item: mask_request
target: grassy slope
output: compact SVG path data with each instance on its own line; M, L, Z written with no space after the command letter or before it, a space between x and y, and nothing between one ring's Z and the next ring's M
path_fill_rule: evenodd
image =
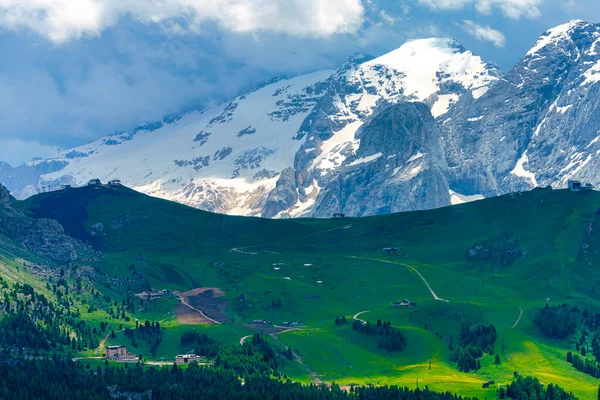
M544 306L547 299L600 310L600 296L590 289L599 287L600 275L595 272L600 262L600 234L586 232L600 206L600 192L578 193L539 190L521 195L501 197L444 209L353 220L293 220L278 221L215 215L135 193L125 188L85 188L39 195L19 205L34 215L57 218L72 235L88 241L105 252L106 262L100 267L112 275L128 276L132 263L157 288L186 289L202 286L223 288L232 302L230 313L239 323L261 318L275 321L300 320L308 326L303 331L280 334L280 341L295 348L305 366L290 366L289 374L305 380L309 371L322 379L343 383L398 383L413 386L419 378L419 384L493 398L493 390L481 390L481 381L492 378L499 382L508 382L514 371L539 377L544 383L556 382L587 399L596 394L597 381L572 369L563 359L569 343L557 343L540 338L531 322L536 309ZM461 323L493 323L501 335L496 346L504 362L499 366L493 365L493 357L484 358L483 369L478 375L458 373L447 361L447 349L441 338L459 331ZM388 319L406 332L410 348L394 356L382 352L347 328L332 328L332 320L339 315L351 316L367 309L361 319ZM495 272L490 266L468 266L465 253L475 243L506 233L516 237L526 255L512 266ZM439 296L451 302L435 301L419 277L406 266L349 258L353 256L407 263L417 268ZM238 324L225 324L206 330L235 342L248 331ZM390 302L404 298L418 302L418 306L410 310L390 307ZM407 256L384 256L379 249L392 246L402 248ZM176 337L159 348L161 356L178 351ZM90 227L100 221L105 227L105 236L89 236ZM525 312L518 327L512 328L521 306ZM272 300L280 298L284 306L274 309L270 307ZM171 318L169 327L175 332L184 330ZM241 303L236 298L243 293L251 300ZM239 246L251 246L239 250L255 255L230 251ZM583 242L590 246L584 253L578 252ZM168 319L168 309L161 313Z

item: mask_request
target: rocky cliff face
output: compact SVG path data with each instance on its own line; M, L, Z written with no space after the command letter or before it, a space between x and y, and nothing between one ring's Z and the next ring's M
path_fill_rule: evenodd
M467 103L483 95L501 74L493 65L487 64L454 41L445 39L426 39L407 43L397 50L376 59L369 60L358 55L354 56L325 83L324 94L301 126L298 136L305 139L294 160L294 179L287 175L279 179L277 191L271 193L262 212L265 217L302 216L326 217L341 212L354 216L369 215L387 210L400 211L430 208L449 204L450 192L439 193L437 184L417 190L413 187L428 180L424 175L400 186L398 178L390 191L383 191L379 207L375 207L370 196L359 199L356 195L346 203L343 191L353 189L340 187L350 163L357 162L352 167L353 175L362 174L365 180L379 166L383 167L381 178L387 173L386 166L393 165L398 171L408 166L398 165L404 158L398 157L395 162L358 162L365 153L393 155L388 152L398 148L394 140L407 140L406 147L414 146L413 138L394 131L388 133L374 127L379 123L383 124L383 114L390 112L394 121L402 120L409 125L405 117L415 117L414 125L430 125L427 130L436 132L434 117L439 119L452 114L456 103L463 98ZM436 165L445 166L443 151L434 151L429 157L437 157ZM365 138L360 136L360 130L368 120L371 125ZM424 103L420 106L405 106L410 101ZM409 190L400 201L398 190ZM389 128L399 129L398 124L389 124ZM390 104L404 104L398 108L389 107ZM284 199L280 195L284 187L287 194ZM375 121L370 118L374 113L379 115ZM389 197L394 191L395 200ZM438 173L433 178L437 183ZM391 201L386 207L384 201Z
M340 170L319 193L312 214L318 217L330 217L334 211L350 215L369 215L390 213L410 209L428 209L450 205L449 185L446 178L447 168L436 125L427 106L422 103L401 102L383 107L362 126L356 135L360 143L357 151L343 162Z
M11 205L11 200L7 189L0 185L0 236L4 239L21 246L35 254L41 257L48 258L60 262L67 262L76 260L78 257L78 249L83 252L83 246L67 235L66 235L62 226L54 220L29 218L19 211L14 209Z
M486 197L514 191L526 190L538 186L565 187L567 179L576 178L598 185L600 181L598 152L600 148L599 138L600 106L600 25L574 21L547 31L521 61L477 101L458 105L452 118L440 123L450 172L449 180L453 190L466 195L480 194Z
M0 208L7 210L11 209L11 201L12 199L10 194L6 188L0 185Z

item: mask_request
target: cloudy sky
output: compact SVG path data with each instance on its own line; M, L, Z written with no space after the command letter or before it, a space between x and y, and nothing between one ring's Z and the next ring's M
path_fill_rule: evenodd
M52 156L58 148L63 149L88 142L109 133L128 130L144 122L160 119L166 115L204 106L227 99L277 75L291 76L323 68L336 68L351 54L358 51L377 56L397 48L408 39L437 36L452 37L476 53L507 70L522 56L544 30L574 18L600 23L600 2L596 0L0 0L0 160L16 165L36 156Z

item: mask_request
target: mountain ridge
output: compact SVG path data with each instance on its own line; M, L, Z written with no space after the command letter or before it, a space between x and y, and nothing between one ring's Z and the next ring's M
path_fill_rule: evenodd
M526 190L538 186L565 187L568 179L576 178L598 184L595 156L599 149L594 143L599 133L595 126L600 114L596 100L599 88L594 82L587 83L586 73L600 63L600 58L594 50L600 39L600 25L575 20L547 31L536 43L524 58L478 101L461 108L455 116L443 127L451 174L450 179L452 188L465 195L481 194L487 197L509 192Z
M330 216L336 212L356 216L385 212L435 208L453 203L548 185L564 187L568 179L579 178L597 185L600 166L594 159L599 133L593 127L598 116L596 100L600 78L600 58L595 48L600 39L600 25L573 20L545 32L518 64L505 74L451 39L437 38L411 40L388 54L374 58L359 53L351 56L338 70L326 70L289 79L277 78L220 106L169 118L137 128L133 133L120 133L62 153L56 159L38 160L14 169L0 168L0 182L6 182L15 197L24 198L36 191L36 186L67 184L83 185L91 178L118 179L142 192L210 211L238 215L271 217ZM442 150L433 156L417 150L400 156L406 163L382 162L398 156L387 151L394 147L383 128L369 145L363 144L360 131L382 110L410 110L414 102L425 104L433 118L422 116L427 132L437 132ZM346 206L343 193L359 192L368 186L384 204L374 207L367 192ZM421 168L411 167L416 174L399 185L397 177L416 160L426 161ZM563 130L571 130L565 139L560 135Z

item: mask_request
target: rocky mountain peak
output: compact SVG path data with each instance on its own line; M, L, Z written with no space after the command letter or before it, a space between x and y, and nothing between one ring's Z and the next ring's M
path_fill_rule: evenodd
M11 205L11 197L8 190L4 187L5 186L0 185L0 207L2 207L6 209L8 209L12 208Z
M360 64L368 61L372 59L373 59L373 57L360 52L358 52L353 54L348 58L346 62Z
M600 36L600 24L595 24L580 20L573 20L550 29L543 33L541 37L536 42L532 48L528 51L527 56L534 56L547 51L552 51L559 47L568 46L572 44L586 41L586 38L598 39ZM596 43L594 40L594 47ZM589 49L593 51L594 49Z
M372 56L358 52L351 55L342 65L336 72L336 75L338 78L343 76L348 73L350 73L354 71L362 64L373 59Z
M430 38L410 41L393 51L363 64L363 68L384 69L398 71L403 77L403 95L409 100L435 103L431 96L440 96L437 107L430 103L435 118L447 112L449 105L457 101L460 94L456 91L470 92L473 98L478 98L486 92L489 85L498 79L502 74L499 68L483 61L480 57L467 50L455 40L447 38Z

